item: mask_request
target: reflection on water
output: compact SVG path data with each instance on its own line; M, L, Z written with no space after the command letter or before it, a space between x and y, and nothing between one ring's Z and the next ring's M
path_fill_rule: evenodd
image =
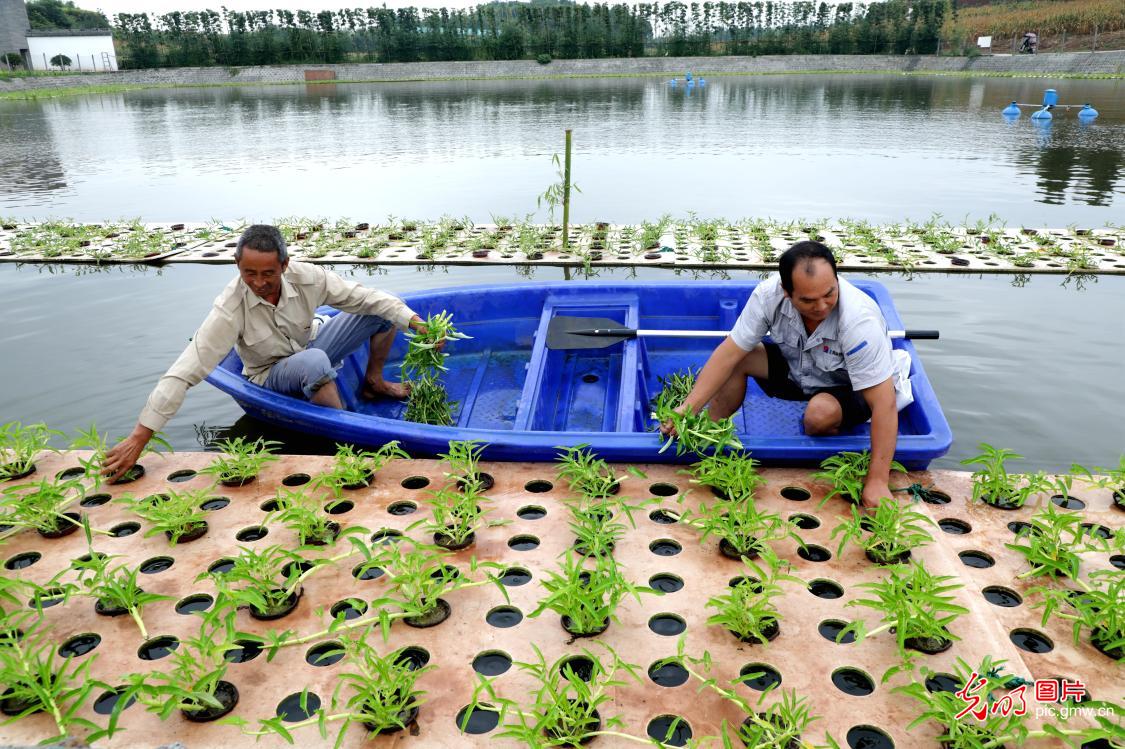
M636 221L693 210L705 216L850 216L876 221L924 218L936 211L953 220L997 213L1012 224L1103 224L1121 195L1125 144L1125 82L942 77L801 75L715 78L692 90L655 79L475 81L192 89L138 92L0 104L0 214L70 216L91 221L137 214L148 220L206 220L212 217L270 219L284 215L435 218L445 213L487 222L492 213L518 216L536 210L535 197L556 178L550 156L561 150L563 128L575 130L575 220ZM1057 88L1063 103L1091 101L1102 114L1094 124L1080 125L1074 113L1059 110L1053 123L1041 128L1024 116L1007 124L998 113L1010 100L1037 101L1048 86Z
M955 435L953 450L935 465L956 468L958 460L975 454L981 441L1013 449L1028 457L1013 470L1067 470L1072 461L1090 465L1115 465L1125 449L1125 417L1120 396L1122 356L1113 336L1114 322L1125 319L1125 277L989 276L919 274L910 278L894 275L875 276L890 289L901 316L909 327L941 329L941 340L917 342L918 351ZM0 295L16 313L0 329L0 421L45 422L72 435L93 423L114 437L128 434L152 386L190 340L220 289L235 273L231 266L182 265L163 268L31 266L0 265ZM228 434L284 440L289 452L332 453L332 442L283 431L248 420L229 397L206 384L190 389L181 413L169 423L166 434L176 450L194 450ZM473 284L556 282L576 273L542 266L524 277L505 267L399 267L337 266L337 271L372 286L396 292ZM624 270L601 268L600 280L712 278L698 269L687 273L648 268ZM726 273L735 280L757 277L758 273L734 270Z

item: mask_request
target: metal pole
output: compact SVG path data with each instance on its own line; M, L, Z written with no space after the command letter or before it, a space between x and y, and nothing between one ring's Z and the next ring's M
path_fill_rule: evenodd
M563 198L563 224L562 226L563 236L562 246L565 253L567 249L569 238L569 218L571 174L572 130L566 128L565 133L564 187Z
M1096 47L1098 31L1098 27L1095 23L1094 29L1092 49L1091 51L1096 51Z

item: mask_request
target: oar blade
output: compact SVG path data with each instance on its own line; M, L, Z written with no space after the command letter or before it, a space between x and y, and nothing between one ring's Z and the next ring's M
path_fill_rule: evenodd
M624 335L615 335L595 336L574 332L595 329L622 329L621 322L607 318L554 316L548 325L546 345L549 350L557 350L599 349L613 345L629 337Z

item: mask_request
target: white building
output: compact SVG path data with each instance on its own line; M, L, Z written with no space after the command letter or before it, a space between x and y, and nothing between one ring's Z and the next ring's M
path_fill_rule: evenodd
M118 69L112 32L108 30L60 30L54 31L32 30L27 32L27 58L32 70L51 70L68 69L74 71L114 71ZM59 54L69 59L69 66L63 60L52 62ZM62 68L56 62L64 62Z

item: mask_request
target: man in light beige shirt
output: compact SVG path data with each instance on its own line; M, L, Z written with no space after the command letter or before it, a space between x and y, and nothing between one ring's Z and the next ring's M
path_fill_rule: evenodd
M251 382L285 394L304 397L316 404L340 409L344 407L335 381L336 368L345 356L367 341L370 348L362 396L366 398L388 397L403 398L409 393L407 385L384 381L382 371L397 328L425 332L425 324L404 302L390 294L362 286L315 265L289 261L286 244L278 228L258 224L245 229L234 252L239 274L217 297L210 312L187 347L153 389L132 433L107 453L102 472L114 480L133 467L147 443L180 408L187 390L205 378L234 347L243 361L243 373ZM327 303L341 311L327 322L314 316L317 308Z

